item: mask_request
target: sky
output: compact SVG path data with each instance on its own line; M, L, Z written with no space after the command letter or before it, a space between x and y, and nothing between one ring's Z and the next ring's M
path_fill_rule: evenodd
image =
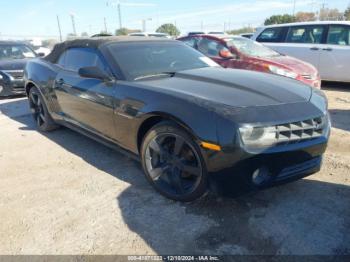
M155 31L159 25L166 23L175 23L183 35L189 31L202 30L219 31L238 28L249 25L254 27L262 25L266 17L276 14L293 14L294 0L174 0L120 0L121 10L122 26L134 29L142 29L142 20L147 18L146 31ZM115 4L119 0L0 0L0 38L22 38L29 37L58 38L59 34L57 23L57 15L59 18L63 36L73 32L71 14L74 18L77 32L79 35L83 32L90 34L98 33L105 28L104 21L105 19L108 31L113 32L119 27L118 12ZM327 8L338 8L341 12L350 4L350 0L295 0L295 12L302 11L317 11L323 3Z

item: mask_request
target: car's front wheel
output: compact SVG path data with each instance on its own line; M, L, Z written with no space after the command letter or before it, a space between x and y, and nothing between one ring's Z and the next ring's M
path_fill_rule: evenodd
M47 108L43 98L38 89L35 86L30 89L28 98L29 102L30 109L33 117L36 123L37 128L41 131L51 131L57 128L58 128L58 126L54 121L50 115Z
M144 139L142 144L141 151L142 165L146 176L148 180L158 192L171 199L179 201L192 201L202 196L207 190L208 177L203 159L198 145L193 140L189 134L177 125L171 122L163 122L153 127L147 134Z

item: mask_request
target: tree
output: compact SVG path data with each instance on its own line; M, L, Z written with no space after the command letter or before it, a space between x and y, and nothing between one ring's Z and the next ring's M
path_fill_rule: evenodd
M128 29L126 28L121 28L116 30L115 35L119 36L122 35L127 35L128 33Z
M115 33L115 35L127 35L131 33L134 33L141 32L140 30L136 29L120 28L122 29L117 29Z
M227 31L226 33L233 35L237 35L245 33L251 33L255 32L255 29L252 27L245 27L241 28L233 30Z
M283 15L274 15L270 17L265 20L264 25L271 25L276 24L291 23L296 21L296 20L295 16L289 15L290 14L285 14Z
M176 36L180 35L180 31L178 30L176 26L170 23L166 24L164 24L159 27L156 31L156 32L161 33L166 33L172 36Z
M316 14L312 12L298 12L295 16L296 21L299 22L312 21L316 21L317 19Z
M344 16L345 20L350 20L350 4L346 10L345 9Z
M343 13L342 13L337 9L322 8L320 11L319 15L319 19L322 21L324 21L337 20L335 21L343 20Z

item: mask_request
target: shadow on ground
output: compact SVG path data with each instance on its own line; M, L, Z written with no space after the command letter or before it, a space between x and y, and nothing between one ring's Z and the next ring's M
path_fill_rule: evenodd
M322 81L322 90L344 91L350 91L350 83L336 82L334 82Z
M332 109L328 111L330 112L331 118L332 126L336 128L341 129L345 131L350 131L350 110L342 110L336 109Z
M234 198L220 198L209 195L195 202L188 204L177 203L166 199L156 193L148 184L142 173L138 163L92 140L65 128L49 133L43 133L43 135L97 168L116 178L127 182L131 185L117 197L115 203L116 207L121 213L128 228L139 236L158 254L341 254L350 254L350 249L350 187L341 185L306 179L253 194ZM28 112L26 99L0 104L0 112L5 115L23 124L22 130L35 130L35 124ZM17 113L13 111L16 107Z

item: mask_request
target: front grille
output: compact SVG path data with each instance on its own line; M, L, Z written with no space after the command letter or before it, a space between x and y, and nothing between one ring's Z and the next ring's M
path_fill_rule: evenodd
M2 71L5 73L11 76L15 79L23 79L24 74L23 70L5 70L7 71Z
M275 138L278 143L284 143L297 142L301 140L316 138L322 136L327 126L327 122L326 117L318 117L307 120L290 123L275 126L275 130L276 134Z

